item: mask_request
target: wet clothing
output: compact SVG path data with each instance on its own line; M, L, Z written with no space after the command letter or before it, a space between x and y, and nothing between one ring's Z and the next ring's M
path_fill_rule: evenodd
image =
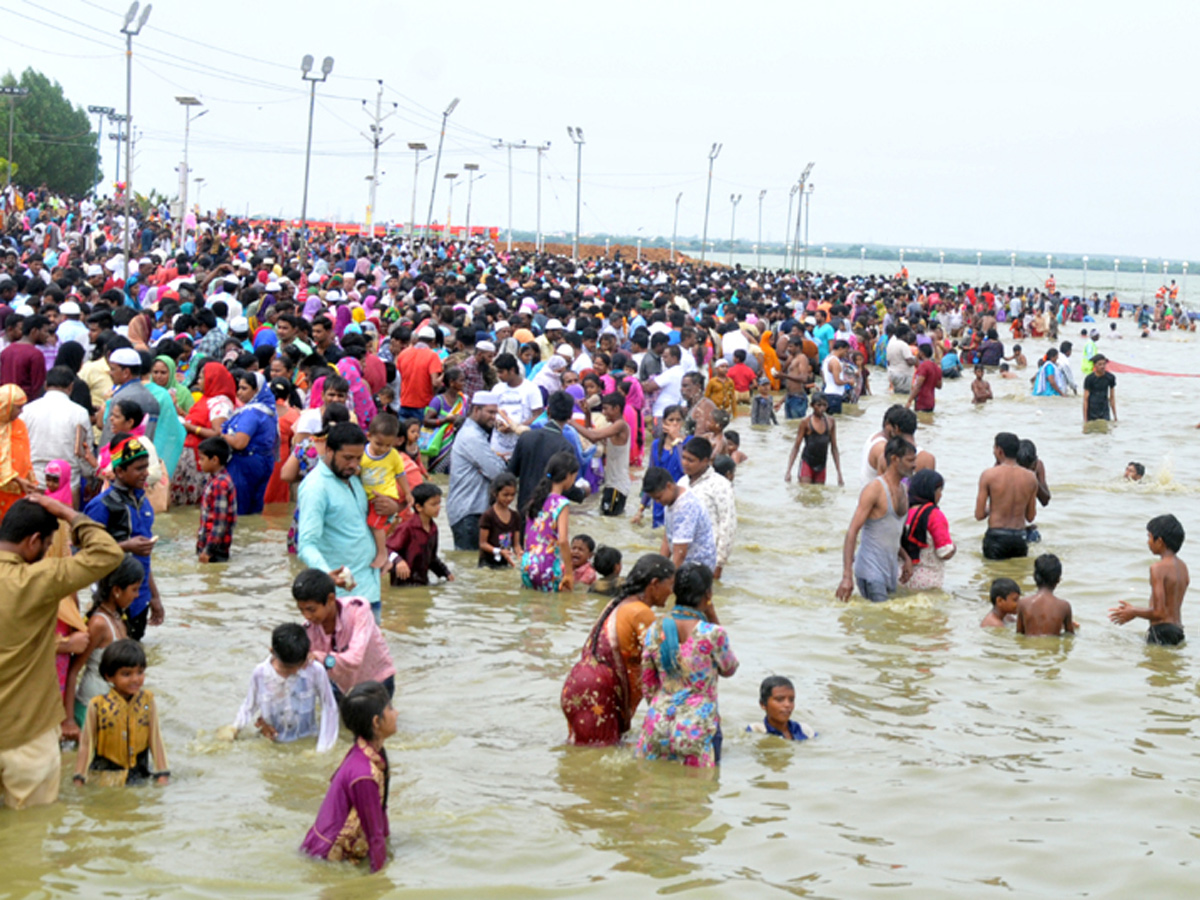
M372 873L377 871L386 863L388 830L387 805L390 774L386 755L378 752L359 737L333 776L329 790L321 806L316 820L300 848L308 855L333 861L360 861L368 858Z
M1150 626L1146 640L1147 644L1153 644L1167 646L1174 646L1183 642L1185 638L1183 626L1172 623L1158 623Z
M1111 410L1109 401L1110 391L1115 388L1116 380L1112 373L1106 372L1102 377L1093 372L1084 379L1084 391L1088 393L1087 421L1100 419L1107 420L1111 419Z
M991 560L998 560L1028 557L1027 533L1024 528L1017 529L1005 528L989 528L985 533L982 542L982 551L985 558Z
M854 572L861 594L873 602L881 602L897 589L899 581L899 553L906 516L896 513L890 489L885 479L880 476L887 504L887 512L879 519L868 519L862 527L860 545L854 559Z

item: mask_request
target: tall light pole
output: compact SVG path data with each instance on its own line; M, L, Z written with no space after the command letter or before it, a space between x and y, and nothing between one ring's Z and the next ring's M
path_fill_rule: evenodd
M458 173L451 173L447 172L443 177L449 181L449 200L447 217L445 231L446 238L451 240L451 226L453 203L453 192L456 178L458 177Z
M208 112L207 108L194 116L191 113L191 107L203 105L195 96L176 96L176 101L185 107L185 139L182 171L180 177L181 195L178 245L183 245L185 238L185 226L184 222L187 208L189 167L188 162L188 148L190 136L190 122L202 116Z
M767 191L764 189L760 191L758 199L758 238L756 247L757 251L756 269L761 270L762 266L761 260L762 250L762 208L764 199Z
M1087 269L1089 257L1083 254L1082 259L1083 270L1082 268L1082 296L1086 306L1087 300L1086 290L1087 288Z
M1119 293L1119 272L1120 260L1115 258L1114 259L1114 293Z
M1162 281L1164 286L1166 285L1169 265L1168 261L1162 259Z
M826 246L822 246L822 266L821 271L824 275L826 271L826 262L827 254L828 250Z
M679 212L679 206L683 193L679 192L675 198L674 209L674 217L671 247L671 262L673 265L676 261L676 248L678 224Z
M480 166L476 163L465 163L464 168L468 173L468 196L466 212L465 239L468 243L471 237L470 230L471 202L472 204L473 183L475 176L475 172L479 170ZM481 178L487 176L480 176Z
M330 56L325 57L322 63L320 76L311 75L315 58L310 54L302 58L302 79L310 82L310 102L306 148L304 186L302 205L301 248L299 260L301 269L305 266L307 260L308 244L308 233L307 206L310 171L313 124L315 105L315 90L317 82L324 82L332 70L335 60Z
M981 259L982 255L981 251L977 251L977 273L976 284L977 288L982 287L981 272Z
M1051 254L1047 254L1046 259L1047 277L1049 277L1051 270L1053 255Z
M585 142L581 127L574 127L568 126L567 130L570 137L577 147L577 192L575 232L573 238L572 259L577 262L579 257L578 248L580 235L581 209L581 181L582 147Z
M425 233L426 240L428 240L431 223L436 192L436 188L440 165L440 159L443 147L447 121L449 116L454 112L460 101L456 96L442 113L442 123L441 127L431 190L431 195L427 217Z
M100 174L100 178L96 185L97 189L103 180L103 167L100 161L102 157L103 121L105 116L110 116L116 112L113 107L91 105L87 107L88 112L97 115L97 143L98 167ZM13 113L10 107L10 123L12 120ZM11 162L11 141L9 155ZM0 88L0 91L6 91L6 88ZM98 189L95 194L99 197Z
M865 265L866 247L864 246L860 248L860 277L865 274Z
M1010 252L1010 287L1015 288L1015 262L1016 256L1015 252Z
M793 267L799 258L799 248L801 229L801 222L805 197L805 189L815 163L809 161L798 180L798 188L799 196L797 202L797 213L792 252ZM805 252L805 268L807 268L807 246ZM807 233L804 241L807 245Z
M803 192L805 218L804 233L804 245L805 249L804 256L804 269L807 270L808 262L809 240L809 219L811 196L815 187L811 182Z
M1146 300L1146 277L1148 261L1147 259L1143 258L1141 262L1143 271L1142 275L1141 294L1141 302L1144 304Z
M736 209L742 198L741 194L736 195L730 194L731 207L731 231L729 249L729 266L732 267L733 263L733 248L735 236L735 231Z
M792 185L789 192L788 205L788 212L784 234L784 254L783 267L786 272L787 269L790 252L790 239L792 228L792 212L793 202L795 195L799 189L799 183Z
M707 231L710 208L713 165L723 146L722 144L714 142L707 157L709 161L705 211L702 236L701 255L701 264L705 262L707 246Z
M1187 285L1188 263L1186 260L1181 263L1182 271L1181 302L1182 304L1186 305Z
M126 37L126 60L127 64L126 81L126 170L124 204L122 250L124 263L123 280L128 281L130 268L129 259L130 212L132 189L132 156L131 143L127 137L132 134L132 40L143 28L152 10L152 5L148 3L138 18L139 4L138 0L134 0L126 14L121 31Z
M419 167L422 160L421 153L427 150L427 145L420 142L409 142L407 146L409 149L414 151L414 174L410 215L409 236L410 243L413 241L415 233L415 211L417 195Z
M200 208L200 200L202 189L204 186L206 180L203 176L194 178L196 186L196 205L199 210Z
M370 238L374 238L374 221L376 209L377 188L379 177L378 165L380 147L394 135L382 136L382 122L396 113L399 104L393 103L393 110L386 115L382 114L383 79L378 79L378 87L375 106L375 111L369 126L370 135L363 135L373 146L373 166L370 181L369 200L365 222ZM367 100L362 101L362 110L367 113Z
M944 282L944 251L939 250L939 282Z
M109 138L115 141L115 153L114 182L120 182L120 157L122 141L126 138L123 129L126 118L125 114L110 114L107 119L116 125L118 131L109 134Z

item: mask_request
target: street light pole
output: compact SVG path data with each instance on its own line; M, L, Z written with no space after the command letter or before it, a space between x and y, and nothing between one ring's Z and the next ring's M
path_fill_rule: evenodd
M1083 267L1082 272L1082 298L1086 308L1087 300L1086 289L1087 267L1089 258L1085 254L1082 258L1082 263Z
M679 212L679 206L683 193L680 191L675 199L674 208L674 219L671 246L671 263L675 265L676 259L676 248Z
M428 242L436 191L437 180L439 172L441 156L448 117L453 113L460 101L456 96L442 114L442 122L437 153L435 160L435 168L431 190L431 197L427 217L425 238Z
M445 232L447 239L452 239L451 227L453 200L453 192L456 178L458 177L458 173L446 173L443 177L449 181L449 200L448 209Z
M202 189L206 180L204 177L196 177L194 181L196 185L196 205L198 209L201 208L201 200L200 200Z
M148 3L138 19L139 4L138 0L134 0L126 14L121 31L126 37L126 60L127 64L126 81L126 170L124 204L122 253L124 262L123 281L128 282L130 268L129 245L130 211L132 189L132 151L129 137L132 133L132 40L143 28L152 10L152 5ZM137 21L134 26L135 17Z
M808 263L809 241L809 230L810 208L811 195L815 186L811 184L807 184L807 189L804 193L804 211L805 215L804 236L804 269L807 270Z
M1143 272L1141 290L1141 301L1144 305L1146 301L1146 277L1148 260L1144 258L1141 260Z
M761 260L762 252L762 210L763 200L767 192L764 188L760 191L758 199L758 239L756 247L757 252L756 269L761 270L762 266Z
M420 142L409 142L407 146L414 151L414 174L410 215L409 239L411 245L415 234L415 211L417 194L419 167L421 160L421 153L427 149L427 145Z
M190 107L202 105L196 97L190 96L176 96L176 101L185 107L185 135L183 165L180 182L181 186L179 233L178 241L181 248L185 241L185 226L184 222L187 208L187 190L189 173L188 156L188 148L190 136L190 123L194 118L198 118L207 113L207 109L192 117Z
M735 235L735 231L736 209L742 198L740 194L736 195L730 194L730 200L732 205L731 216L731 232L729 248L729 265L732 269L733 263L733 250Z
M466 212L465 236L465 240L469 243L471 236L470 229L472 196L473 190L473 184L475 173L481 167L476 163L465 163L464 168L468 173L468 196Z
M976 285L977 289L982 288L981 269L981 262L982 252L977 250L977 270Z
M1119 272L1120 260L1115 258L1114 259L1114 294L1119 294Z
M572 256L573 261L578 261L579 255L578 248L580 236L581 220L581 183L582 147L585 142L581 127L574 127L568 126L567 130L570 138L577 146L577 193L575 230L573 239Z
M713 171L713 164L724 145L714 142L708 156L709 161L705 211L703 227L701 253L701 265L705 262L707 246L707 231L710 208L712 179Z
M114 183L120 181L120 159L122 142L125 138L123 131L124 122L126 118L124 114L112 114L108 116L109 121L116 125L118 131L109 134L109 138L114 140L115 144L115 150Z
M334 61L331 56L324 57L319 78L311 74L315 58L310 54L302 58L302 79L310 82L310 103L306 149L304 185L302 205L301 248L299 260L301 269L306 265L308 250L308 231L307 206L310 171L312 137L315 106L315 90L317 82L324 82L332 70Z
M939 250L939 282L944 282L944 251Z
M797 202L797 215L792 250L793 268L799 259L799 246L801 230L801 222L805 197L805 190L807 182L815 163L809 161L801 175L797 184L799 195ZM807 245L805 255L805 268L807 268Z
M1015 288L1015 266L1016 252L1010 252L1010 288Z
M370 181L369 201L365 223L370 237L374 239L374 225L376 209L377 188L379 175L378 168L380 147L394 135L382 136L382 122L396 113L399 104L393 103L393 110L386 115L382 115L382 96L384 87L382 79L378 79L378 87L372 124L369 127L370 135L363 135L373 145L373 166ZM367 112L367 102L364 98L362 102L363 111Z
M792 218L791 219L794 198L799 188L798 183L792 185L789 192L788 205L788 211L784 235L784 252L783 267L785 271L787 270L791 246Z
M864 246L860 248L860 277L865 274L865 265L866 247Z

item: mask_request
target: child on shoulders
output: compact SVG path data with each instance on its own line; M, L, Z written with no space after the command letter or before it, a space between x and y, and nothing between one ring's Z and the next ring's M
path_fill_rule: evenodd
M383 496L397 501L403 511L411 505L411 491L405 473L403 461L393 445L400 432L399 419L387 412L373 418L368 429L368 442L361 459L361 482L368 499L368 521L376 546L376 556L371 564L371 568L382 569L387 562L388 552L385 543L388 531L397 517L384 517L375 512L373 502L376 497Z
M981 627L987 628L996 627L1004 628L1016 614L1017 608L1020 598L1020 586L1010 578L999 578L994 580L990 588L991 609L981 622Z
M309 658L311 645L304 628L295 622L277 626L272 633L270 657L256 666L251 676L249 691L234 723L234 733L252 724L268 739L278 742L291 742L318 734L317 751L322 753L335 745L338 735L337 705L324 667Z
M816 736L816 731L806 724L790 721L795 705L795 689L793 683L785 676L769 676L763 680L760 686L760 705L765 715L762 723L754 723L746 727L747 732L773 735L794 741L806 740Z
M167 784L170 775L153 694L144 690L146 655L139 642L122 638L106 647L100 662L100 674L111 686L109 692L90 701L82 731L73 781L80 784L95 783L105 786L124 786L154 779L158 784Z

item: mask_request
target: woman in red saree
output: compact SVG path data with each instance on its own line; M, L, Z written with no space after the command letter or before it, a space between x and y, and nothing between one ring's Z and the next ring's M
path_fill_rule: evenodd
M581 658L568 675L561 692L561 703L569 728L568 743L582 746L614 746L630 728L634 714L642 698L640 677L641 653L645 633L655 620L653 608L663 606L673 592L675 567L669 560L659 554L647 554L640 558L617 595L606 607L593 627L581 652Z

